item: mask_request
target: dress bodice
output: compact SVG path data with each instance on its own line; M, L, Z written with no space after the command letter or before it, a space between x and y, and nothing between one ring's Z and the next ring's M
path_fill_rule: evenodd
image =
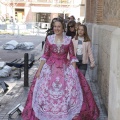
M45 44L45 47L43 56L40 58L46 60L46 61L49 65L55 63L57 66L62 67L63 62L64 63L67 64L69 60L70 61L73 62L73 61L75 62L77 60L74 54L73 44L71 38L72 37L66 36L64 34L63 39L63 43L62 41L61 45L58 46L55 42L55 34L48 36ZM67 57L69 53L70 58L68 61Z

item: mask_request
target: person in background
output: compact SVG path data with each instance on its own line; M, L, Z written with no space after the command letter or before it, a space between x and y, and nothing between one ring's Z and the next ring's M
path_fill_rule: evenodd
M85 17L82 22L82 24L86 24L84 23L86 22Z
M95 67L95 63L92 52L91 45L91 41L88 35L87 31L87 27L84 25L79 25L78 28L77 32L75 33L77 33L75 37L75 38L72 39L74 47L74 51L76 56L79 61L79 62L76 63L77 66L83 74L85 76L87 68L88 60L90 60L90 67L93 69Z
M15 18L15 23L18 23L18 18Z
M72 39L76 34L76 30L75 29L76 22L74 21L69 21L67 25L67 29L66 34L67 36L71 36Z
M75 18L72 14L70 17L70 21L75 21Z
M1 22L5 22L5 19L2 15L0 18Z
M70 21L70 17L67 17L67 23Z
M23 109L22 116L23 120L97 120L97 119L99 115L99 111L89 86L85 78L81 73L76 67L77 58L75 56L74 52L73 43L70 37L67 36L63 33L64 29L64 24L62 20L58 18L54 23L54 28L53 26L54 33L53 35L49 35L46 40L45 45L44 53L41 58L41 61L32 83L25 106L24 111ZM68 61L67 56L69 52L70 58Z
M78 17L77 22L80 22L80 18L79 19Z
M9 20L10 23L13 23L14 22L13 17L12 15Z

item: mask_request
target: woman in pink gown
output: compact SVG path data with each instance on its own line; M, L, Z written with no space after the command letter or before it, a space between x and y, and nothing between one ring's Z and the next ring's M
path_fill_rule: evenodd
M23 120L95 120L97 119L99 115L99 111L97 106L94 100L92 93L88 84L85 78L84 77L76 67L76 64L77 60L74 54L73 44L71 38L67 36L63 33L64 29L64 25L62 20L58 18L54 24L54 32L55 34L48 36L45 45L44 53L41 59L40 65L34 79L29 91L27 100L22 115ZM67 56L69 52L70 59L68 61Z

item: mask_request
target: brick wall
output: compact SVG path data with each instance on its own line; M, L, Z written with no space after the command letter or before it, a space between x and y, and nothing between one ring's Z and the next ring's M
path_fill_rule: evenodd
M118 0L90 0L86 1L86 22L91 23L103 24L107 25L120 26L120 8L119 10L120 5L120 1Z
M118 0L104 0L103 13L103 22L106 24L117 26L120 26L120 1Z

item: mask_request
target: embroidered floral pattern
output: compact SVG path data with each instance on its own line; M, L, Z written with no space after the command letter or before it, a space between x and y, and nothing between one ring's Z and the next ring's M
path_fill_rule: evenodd
M87 83L84 77L79 72L77 73L75 68L71 65L71 63L77 61L77 60L74 54L73 48L73 44L70 38L66 36L64 36L64 41L61 46L60 49L59 54L57 46L54 41L54 35L52 35L47 38L45 46L44 54L41 58L42 60L46 60L46 62L41 70L40 79L34 79L30 89L26 103L24 110L22 114L23 120L73 120L73 119L76 114L79 116L74 119L75 120L96 120L99 114L99 112L88 84ZM68 51L70 56L70 60L67 59Z
M45 67L43 67L40 78L40 80L37 80L34 90L33 94L33 98L32 105L35 112L35 114L39 119L46 120L72 120L73 117L80 111L82 104L83 100L81 87L80 86L78 77L74 70L72 65L70 65L66 70L65 68L67 67L59 68L55 68L54 64L52 67L52 69L46 64L45 63ZM37 92L40 91L42 92Z

